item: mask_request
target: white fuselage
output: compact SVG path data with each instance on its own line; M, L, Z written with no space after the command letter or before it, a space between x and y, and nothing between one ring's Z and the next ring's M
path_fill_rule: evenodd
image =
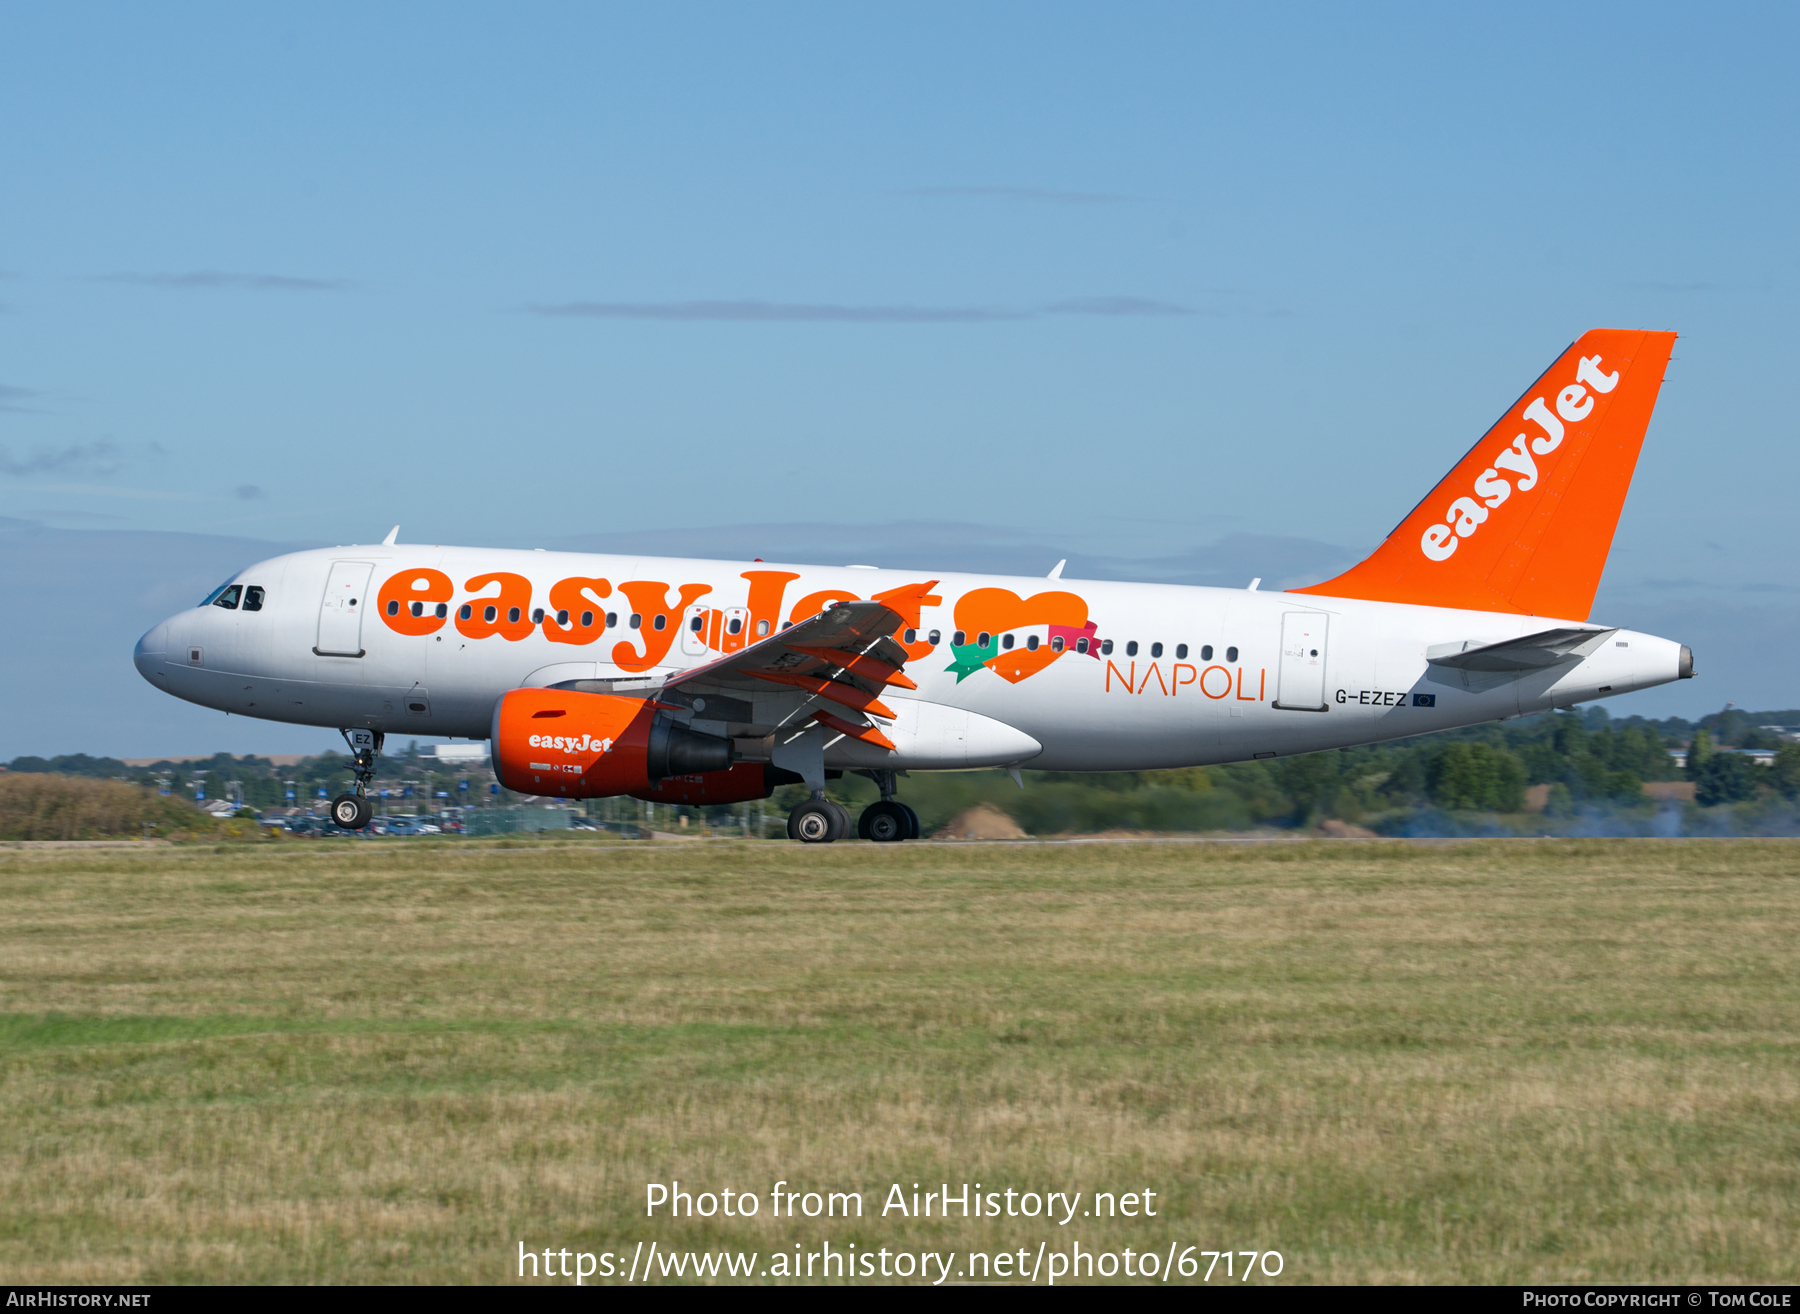
M918 686L882 695L895 711L894 753L844 738L826 750L827 766L932 769L1021 765L1054 770L1132 770L1211 764L1355 745L1516 716L1667 683L1681 675L1679 644L1623 630L1605 636L1590 653L1536 671L1482 674L1427 663L1434 645L1500 642L1571 621L1293 594L1165 585L950 574L939 577L920 615L907 674ZM283 722L429 736L487 738L496 700L510 689L584 679L656 677L718 658L709 641L741 647L756 638L747 572L791 572L780 592L780 621L809 597L867 598L933 578L924 572L400 545L307 551L274 558L237 574L235 583L264 590L260 611L202 606L175 615L143 636L134 660L156 687L207 708ZM621 669L614 657L619 644L641 655L652 634L629 623L633 605L618 589L591 604L596 623L583 631L550 615L519 636L471 634L460 609L482 610L496 590L465 585L498 572L529 580L529 609L551 608L551 587L577 579L665 583L673 635L665 655L646 670ZM976 656L1066 645L1049 663L1013 681L982 665L951 671L959 602L977 589L1019 600L1006 619ZM446 618L433 634L401 634L375 604L383 581L414 570L438 572L453 584ZM1091 652L1078 652L1067 622L1070 595L1085 606ZM368 597L331 599L329 583L364 578ZM1062 595L1064 628L1045 622L1051 594ZM686 608L673 607L683 585L705 588ZM714 610L718 616L695 634L690 617ZM708 723L695 711L696 728L742 735ZM739 637L721 638L732 620Z

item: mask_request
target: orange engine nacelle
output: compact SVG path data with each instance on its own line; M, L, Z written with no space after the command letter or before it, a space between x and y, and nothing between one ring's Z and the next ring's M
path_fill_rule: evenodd
M491 731L491 755L496 776L505 788L523 794L572 798L603 797L654 790L668 777L729 772L733 752L729 739L698 733L667 716L664 708L652 700L552 689L517 689L502 696L496 704Z

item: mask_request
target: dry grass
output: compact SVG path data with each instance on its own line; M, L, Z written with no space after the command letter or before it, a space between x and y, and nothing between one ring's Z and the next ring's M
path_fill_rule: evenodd
M75 840L114 837L136 838L213 832L219 829L215 821L181 798L162 796L146 788L120 781L50 774L6 772L0 775L0 840L13 841Z
M0 1265L13 1281L503 1281L518 1247L809 1246L1066 1247L1279 1248L1291 1281L1796 1281L1800 1172L1799 846L1790 841L1463 844L952 846L482 846L418 843L0 855ZM1158 1190L1162 1216L1144 1220L774 1222L765 1196L776 1179L881 1199L890 1183L979 1180L995 1188ZM765 1192L757 1220L645 1223L645 1181Z

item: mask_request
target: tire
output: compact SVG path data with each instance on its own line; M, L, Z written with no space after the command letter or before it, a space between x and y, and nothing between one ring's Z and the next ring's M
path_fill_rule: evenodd
M908 810L896 801L887 800L875 802L863 810L858 823L858 834L863 839L875 842L898 842L909 838L914 824L907 814Z
M331 818L341 829L360 830L367 826L372 816L372 806L366 797L353 793L345 793L333 798L330 809Z
M902 803L897 804L907 816L908 829L905 839L916 840L921 837L921 827L917 813L909 806Z
M833 839L841 839L848 837L854 830L854 824L848 811L834 801L827 799L826 803L836 815L838 823Z
M809 844L830 843L842 838L848 827L848 815L834 803L823 799L809 799L793 809L788 818L788 834L790 839Z

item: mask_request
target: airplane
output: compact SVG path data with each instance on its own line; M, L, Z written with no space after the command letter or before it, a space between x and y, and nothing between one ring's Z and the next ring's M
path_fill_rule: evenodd
M1329 581L1285 591L1063 580L969 574L398 544L299 551L255 564L142 636L133 659L151 685L204 707L277 721L339 729L351 750L353 783L330 804L340 827L366 827L376 760L388 732L487 740L498 782L519 794L564 800L614 796L702 806L766 798L782 783L804 783L808 796L787 818L791 839L826 844L850 834L850 815L825 794L827 781L849 771L873 778L880 796L858 816L855 833L878 843L919 837L918 816L896 796L907 772L973 769L1146 770L1275 758L1520 717L1692 677L1688 646L1587 619L1676 336L1666 332L1596 329L1571 344L1365 560Z

